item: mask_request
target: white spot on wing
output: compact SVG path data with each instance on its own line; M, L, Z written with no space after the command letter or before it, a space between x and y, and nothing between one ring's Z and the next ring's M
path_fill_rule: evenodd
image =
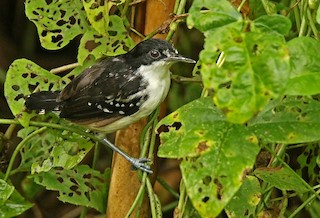
M119 114L124 115L125 114L124 111L119 111Z
M103 108L103 111L107 113L111 113L113 112L107 109L108 108Z

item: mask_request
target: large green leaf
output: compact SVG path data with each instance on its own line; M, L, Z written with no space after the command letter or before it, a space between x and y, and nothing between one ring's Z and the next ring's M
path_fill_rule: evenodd
M162 120L157 126L163 125L167 128L169 128L169 132L161 132L160 137L162 144L157 154L161 157L173 158L192 157L197 156L214 148L218 144L220 144L222 135L226 134L227 130L231 125L226 122L222 113L213 104L210 98L204 98L192 102L182 107Z
M288 34L291 28L291 24L290 19L286 17L281 15L274 14L272 15L264 15L254 20L253 25L254 23L254 26L250 28L256 28L265 33L269 33L273 31L280 34L284 35Z
M260 138L265 142L278 143L288 143L286 144L309 142L320 140L320 102L307 97L301 98L288 97L283 100L274 101L270 104L252 120L249 123L249 128Z
M241 14L233 7L229 1L225 0L214 0L216 1L208 0L194 0L192 5L189 11L190 16L188 16L187 20L188 28L195 27L203 32L235 22L242 20Z
M41 44L44 48L49 49L58 49L63 47L66 45L79 34L83 34L89 26L86 20L86 15L83 8L82 1L80 0L54 0L50 1L42 0L27 0L25 5L25 9L27 17L36 25L40 39Z
M36 115L35 113L30 113L24 112L25 108L24 105L26 97L36 90L60 90L63 85L60 77L53 74L37 65L31 61L24 59L18 59L11 64L7 73L6 80L4 86L4 92L9 106L14 116L19 119L22 125L27 126L30 119Z
M320 42L310 37L300 37L292 40L288 42L289 53L291 58L292 68L292 74L286 89L285 94L290 95L312 95L320 93L320 56L318 55L320 48Z
M19 168L22 170L30 170L34 173L38 173L44 171L48 171L52 168L57 167L62 167L65 169L69 169L75 166L82 161L86 154L90 151L93 146L93 142L77 134L55 129L47 129L46 131L30 139L24 146L21 151L21 162ZM24 138L29 134L37 128L34 127L28 127L19 131L18 136Z
M258 32L242 32L232 25L212 32L205 40L205 48L200 54L200 59L202 63L201 73L205 87L215 91L214 100L218 107L223 110L230 122L237 123L243 123L247 121L262 109L267 104L270 99L279 97L283 94L290 72L290 65L288 51L283 36L276 34L262 34ZM217 66L216 61L222 51L224 60L221 66Z
M38 91L47 91L62 90L71 80L73 78L82 72L85 68L89 66L92 62L88 62L82 66L79 66L63 77L60 77L51 73L29 60L25 59L16 59L10 66L6 76L6 80L4 86L4 92L9 106L14 116L19 119L20 123L24 126L28 125L31 118L38 115L34 112L25 112L26 109L24 105L26 97L32 93Z
M242 183L243 178L252 167L259 149L257 143L257 139L245 126L236 124L231 124L224 120L222 113L214 107L211 98L203 98L194 101L182 107L162 120L158 126L167 127L169 131L159 134L162 144L159 149L158 155L162 157L179 158L184 157L181 166L182 175L186 185L188 194L194 206L203 217L215 217L220 213L240 187Z
M267 182L279 189L284 190L293 190L297 192L302 193L308 191L308 189L303 182L301 177L298 178L298 177L293 174L293 172L286 168L259 168L254 171L255 175L266 182Z
M110 171L108 170L103 174L85 165L80 165L76 167L68 170L60 168L54 168L47 172L42 172L38 174L33 175L35 182L41 185L46 187L46 189L51 190L59 191L59 199L64 202L94 208L102 213L105 213L105 209L106 203L107 198L108 182L110 178Z
M232 199L228 204L225 209L227 215L231 218L239 218L254 217L255 213L256 207L260 201L261 197L261 190L259 181L256 177L252 176L247 176L244 181L242 185L238 191Z
M78 53L78 61L81 65L91 54L97 59L107 55L115 55L126 52L133 46L133 40L130 38L121 18L115 15L109 16L109 11L112 5L122 4L123 0L117 1L109 1L101 0L97 1L89 0L53 0L48 3L44 0L26 0L26 15L36 25L41 44L44 48L56 50L62 48L78 35L82 35Z

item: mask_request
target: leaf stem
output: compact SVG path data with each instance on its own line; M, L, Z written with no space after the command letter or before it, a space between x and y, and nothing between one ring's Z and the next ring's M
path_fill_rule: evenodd
M30 134L19 143L15 149L10 159L8 167L6 171L6 173L4 178L5 182L8 179L12 168L16 157L22 148L26 143L29 140L36 135L39 134L47 129L47 127L43 127L37 130L36 130Z
M162 207L162 212L164 213L169 211L175 208L176 206L177 208L178 202L179 201L174 201Z
M147 173L143 173L142 179L141 181L141 185L138 192L136 197L129 210L126 216L125 217L125 218L129 218L138 204L139 200L139 199L143 197L145 192L145 186L147 175Z
M146 178L146 184L149 198L150 202L151 213L153 218L156 218L160 216L157 216L156 207L156 200L154 194L153 188L151 183L149 179L150 178ZM144 174L146 174L145 172Z
M318 39L319 39L319 34L314 22L314 20L311 14L310 9L307 9L307 13L308 21L310 22L308 22L315 38Z
M304 184L306 188L314 194L316 194L316 198L317 196L320 200L320 197L318 195L318 190L317 192L303 179L284 161L276 155L275 154L271 149L266 146L265 145L265 149L268 151L277 158L280 163L287 168L288 168L288 169L292 174L293 175Z
M180 182L180 195L178 204L177 208L178 212L178 218L180 218L184 217L183 215L185 207L187 195L186 192L186 188L183 177Z
M16 124L10 124L5 133L4 136L6 139L10 139L12 135L14 130L15 130Z
M163 186L163 188L164 188L172 195L176 198L179 199L179 193L178 193L169 185L167 183L164 179L158 176L157 178L157 182L158 180L159 184Z
M178 83L186 82L195 83L202 83L202 80L200 76L190 77L185 77L178 75L173 75L172 74L171 79L174 81Z
M242 0L238 8L237 9L238 12L240 12L243 6L247 0Z
M298 207L288 218L291 218L296 217L297 214L312 201L317 197L318 197L320 193L320 189L317 191L313 193L315 194L313 194Z

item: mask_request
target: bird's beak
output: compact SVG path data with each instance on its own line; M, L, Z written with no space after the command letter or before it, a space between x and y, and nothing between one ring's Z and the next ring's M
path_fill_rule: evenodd
M171 55L164 60L175 62L179 62L192 63L196 63L196 61L190 58L185 57L179 54L174 53L170 53Z

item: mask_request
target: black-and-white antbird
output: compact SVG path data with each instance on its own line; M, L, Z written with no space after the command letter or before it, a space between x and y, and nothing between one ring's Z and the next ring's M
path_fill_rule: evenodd
M107 133L110 133L123 128L131 124L148 115L157 108L167 95L170 85L170 73L169 69L172 64L176 62L196 63L194 60L181 56L173 46L165 40L157 39L149 39L139 43L128 53L100 60L100 61L85 70L68 84L62 91L43 91L31 94L26 100L25 105L28 110L53 111L59 111L59 116L82 125L91 130ZM151 173L150 166L146 164L149 160L144 158L138 159L131 157L112 144L106 139L102 139L101 142L106 144L126 158L134 167L145 171Z

